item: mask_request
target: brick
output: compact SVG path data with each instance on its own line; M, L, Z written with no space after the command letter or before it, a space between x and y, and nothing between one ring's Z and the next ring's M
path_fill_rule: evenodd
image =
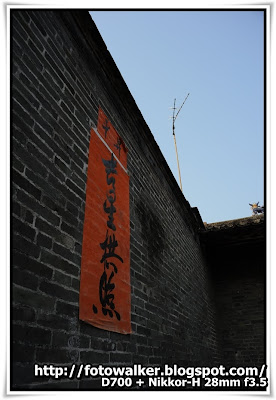
M55 37L56 33L56 31L52 23L49 27L47 23L49 20L53 20L54 15L51 10L30 10L29 13L32 20L34 21L35 25L37 25L39 21L40 26L45 30L46 34Z
M79 254L80 256L82 253L82 245L79 243L75 243L75 252Z
M30 28L33 33L37 36L40 36L40 40L41 40L48 36L45 30L42 25L39 21L39 20L35 18L32 15L32 17L34 21L35 22L31 21Z
M24 26L25 24L29 25L31 21L29 14L30 13L26 10L20 10L20 12L16 13L18 19L19 16L21 18L19 19L23 22Z
M71 160L72 169L74 170L77 175L82 175L83 171L84 170L86 165L82 160L78 159L76 160Z
M38 348L36 358L37 356L37 361L40 363L57 363L58 365L66 363L74 363L78 361L78 351L74 350L64 349L39 349Z
M22 84L23 85L30 90L33 90L39 86L39 81L37 77L29 70L23 64L22 67L20 62L20 73L17 81L21 82ZM19 61L21 57L22 56L19 56Z
M40 190L37 188L28 180L26 178L15 171L13 171L12 174L12 178L13 182L32 196L39 200L41 196L41 190Z
M53 314L49 314L41 313L37 319L37 324L40 326L47 328L59 330L63 330L68 331L70 326L69 320L58 315Z
M92 336L98 338L100 337L102 339L108 339L110 336L110 332L104 330L102 331L98 331L98 329L91 325L80 320L79 323L79 332L83 335L89 336L92 337Z
M77 205L80 205L81 203L81 199L66 187L66 185L61 184L57 179L56 177L51 174L50 173L49 179L49 183L63 194L65 198L69 199L72 202Z
M29 142L27 145L27 149L21 147L19 153L21 159L29 169L34 175L38 176L37 180L38 179L40 179L39 176L46 178L48 174L46 167L49 163L48 158L46 162L45 157L45 156L37 151L35 147ZM33 136L31 132L28 137Z
M59 237L60 233L60 231L54 226L43 219L37 217L35 225L38 230L43 233L56 239L57 238Z
M35 28L33 24L31 28L29 25L25 25L25 28L30 38L28 44L31 49L35 54L40 53L42 53L44 50L44 46L39 39L40 39L36 33L35 35L36 30L35 32L32 28ZM44 42L44 40L41 41Z
M23 287L33 289L31 290L36 290L38 286L38 277L26 271L24 271L18 268L15 268L12 273L13 282L18 285Z
M17 232L24 237L32 241L34 240L36 233L35 229L26 223L22 222L22 221L15 217L14 217L12 221L12 227L14 232Z
M79 129L79 126L75 124L75 120L73 126L73 132L75 133L74 137L78 137L81 141L85 147L86 148L88 149L89 148L90 136L90 129L88 132L82 129Z
M91 340L91 349L109 352L111 351L113 352L117 351L121 351L122 345L118 343L116 344L115 342L108 340L99 340L97 337L96 339L92 337Z
M132 361L132 354L128 353L113 353L113 351L110 355L110 361L111 363L122 364L131 365Z
M29 47L32 51L32 53L29 52L29 56L25 53L22 58L23 61L25 65L29 65L32 71L36 70L38 73L42 73L43 69L43 62L39 60L39 58L37 55L36 48L34 44L31 40L28 41Z
M72 283L72 288L76 290L77 291L81 290L80 289L80 283L79 279L72 278L72 282L71 285Z
M12 209L12 214L18 216L20 219L21 215L21 209L20 204L15 201L13 201L11 211Z
M63 81L61 72L56 68L53 68L48 62L46 66L45 64L45 69L57 85L61 90L64 86L64 82Z
M52 148L47 145L45 145L43 141L41 139L43 136L42 131L44 134L44 131L36 124L35 123L34 130L36 132L40 132L38 137L35 133L29 139L33 143L28 143L28 150L31 150L32 154L34 154L34 156L38 156L40 160L40 162L44 162L45 161L45 157L46 155L46 160L52 160L54 156L54 152L53 152ZM50 166L48 161L45 162L44 165ZM40 156L41 152L43 153L40 159Z
M86 158L83 157L83 159L78 157L72 149L68 148L68 152L72 161L71 160L72 167L75 163L76 164L78 168L82 171L84 168L85 163L86 159Z
M36 221L36 226L42 231L46 233L46 235L51 236L55 239L55 241L61 244L62 244L68 248L72 248L73 250L74 245L74 241L71 237L66 234L61 232L57 229L49 224L45 221L38 217Z
M76 186L80 188L83 197L83 193L85 192L86 186L86 175L84 174L80 174L81 176L80 178L74 171L71 178L73 182Z
M57 298L70 302L74 303L78 302L79 294L71 290L66 289L60 285L45 281L42 281L39 287L39 288L42 292L52 296L55 298Z
M13 305L12 310L12 320L15 321L30 322L34 322L36 317L36 314L34 309L30 307L18 305Z
M38 214L43 218L51 223L51 225L55 227L59 226L60 222L60 217L48 208L43 206L39 203L26 194L22 193L19 197L19 200L25 201L32 210ZM30 171L28 170L27 169L26 174L27 176L34 181L38 182L42 179L40 178L39 178ZM47 188L47 184L46 183L45 188L46 189Z
M79 214L79 218L81 225L80 225L81 227L84 221L84 215L85 217L84 212L80 211Z
M71 287L71 280L72 280L71 276L65 274L59 271L55 270L53 280L57 283L59 283L63 285L64 286Z
M90 114L90 110L89 109L82 100L80 96L77 94L76 93L75 98L77 102L79 108L80 106L83 110L85 112L83 113L88 115Z
M28 389L28 385L34 382L34 363L32 362L30 363L20 364L16 364L13 366L11 380L11 390L24 390ZM46 382L51 378L47 377L36 377L35 383L42 381Z
M77 207L74 205L69 201L68 200L66 204L66 208L73 216L77 217L78 213L78 207Z
M51 154L55 153L54 152L52 146L52 131L48 132L49 131L44 129L39 125L38 124L36 120L35 123L33 130L36 137L36 139L31 139L36 141L37 144L38 142L40 147L41 143L46 143L44 144L46 145L42 146L42 150L47 147L51 150ZM46 150L43 151L46 153Z
M45 58L48 62L54 69L56 71L58 70L64 73L64 65L60 60L53 49L54 45L54 43L50 40L52 39L48 39L47 44L47 49L45 53Z
M89 345L90 341L89 337L80 336L78 335L66 334L63 332L54 332L53 335L53 347L64 348L62 347L75 348L85 349L89 348Z
M93 351L80 351L80 362L83 363L88 363L96 365L108 363L109 361L109 354L105 352L99 353L101 352Z
M13 20L12 29L16 31L14 32L13 33L13 37L18 37L18 34L26 43L28 40L28 34L24 28L21 27L23 26L19 23L17 21L14 17ZM25 27L26 28L26 24Z
M88 154L88 150L87 148L85 152L74 143L73 148L73 150L78 158L82 160L87 161Z
M16 88L14 89L13 90L13 97L15 97L20 104L23 105L24 109L31 114L33 113L34 109L37 110L39 109L40 103L32 94L32 93L26 90L22 84L21 86L20 80L17 84L17 87L18 85L20 89L20 93Z
M35 348L36 347L25 344L14 343L12 346L12 358L13 362L34 362L35 360Z
M40 213L41 217L46 219L47 220L48 220L53 227L58 227L60 224L60 216L56 214L55 213L57 209L57 206L52 212L49 208L41 206L40 207L33 205L36 209L36 211ZM41 187L41 189L45 190L46 194L52 187L47 182L43 181L29 170L26 170L26 174L28 178L37 183L37 186ZM60 199L62 197L57 193L52 197L56 199ZM51 195L51 193L48 194ZM63 200L60 201L63 202Z
M25 168L24 164L18 159L14 156L13 155L12 162L12 168L16 170L20 173L24 173L23 172Z
M28 289L27 289L13 285L13 296L12 298L15 303L19 303L25 306L29 306L38 309L40 308L44 310L48 310L50 311L54 309L54 306L55 302L53 298L49 296L44 295L40 293L32 292Z
M88 119L78 108L75 111L75 118L74 122L79 128L79 129L87 131L89 130Z
M61 255L64 258L68 260L72 260L74 257L73 253L69 250L63 246L60 245L56 243L54 243L53 251L57 254Z
M148 300L148 296L141 291L139 290L134 288L134 292L135 296L139 297L140 298L141 298L147 302ZM141 275L136 273L135 276L139 275L139 280L146 284L148 283L148 280Z
M59 122L57 131L58 135L61 139L63 139L67 146L70 146L71 149L74 142L74 137L71 133L72 126L72 122L65 113L65 111L61 108L60 107L59 118Z
M71 95L75 96L75 92L76 92L73 86L75 87L76 86L72 80L72 77L68 73L66 69L63 72L63 79L65 84L64 91L66 87L69 91L70 91Z
M44 186L45 190L43 194L42 200L45 205L51 210L60 214L60 210L64 208L66 203L66 199L65 195L51 184L47 181Z
M55 128L55 132L54 141L56 145L55 150L58 155L62 160L65 164L70 165L70 158L68 152L68 145L70 145L66 143L66 140L68 140L68 135L60 128L62 127L58 126ZM60 133L63 131L63 134L61 137Z
M17 42L14 37L13 35L12 40L12 48L11 55L16 55L20 58L22 58L24 53L24 50L22 48Z
M143 326L137 326L137 333L141 335L148 336L150 336L150 332L151 333L150 329L142 327Z
M21 252L14 251L12 257L12 262L14 266L17 266L26 269L31 272L37 275L37 276L41 276L47 278L51 278L53 273L53 270L32 258L30 256L30 252L27 252L28 256L27 256ZM39 254L39 249L38 252Z
M30 18L27 11L25 10L16 10L18 11L12 10L11 13L12 18L11 19L13 23L13 24L18 25L28 26L30 22Z
M70 170L67 166L59 157L55 156L54 160L55 164L59 167L59 169L65 173L66 174L68 174Z
M53 130L55 129L57 125L57 121L58 115L55 111L48 111L44 108L41 108L39 113L42 118Z
M73 159L71 162L71 163L73 174L71 175L75 175L78 177L86 184L87 180L87 162L82 162L84 161L78 160L81 162L81 166L77 165L74 161Z
M45 249L41 249L41 262L52 266L53 267L63 271L68 274L76 276L78 276L78 274L79 268L73 264L69 262L57 255L52 253Z
M28 210L25 210L24 220L30 224L31 225L32 225L34 220L34 216L32 212Z
M72 114L74 110L74 106L73 108L71 104L66 98L65 101L61 101L60 106L63 110L65 113L65 114L70 116L71 112ZM69 120L70 122L70 119ZM71 123L70 124L71 126Z
M18 324L14 324L13 328L12 335L13 340L22 342L23 343L28 343L32 344L45 345L50 344L51 338L51 331L47 329L40 328L26 325L23 326Z
M62 218L62 221L67 223L74 227L77 227L78 225L78 221L77 216L76 216L71 213L70 213L63 208L59 208L58 211ZM67 203L68 205L68 202Z
M61 315L65 315L69 317L77 317L78 315L78 307L71 304L66 303L58 300L57 302L56 309L57 313Z
M65 67L66 71L74 83L75 83L77 78L76 74L71 67L69 60L68 61ZM70 86L69 88L70 92L74 95L75 94L75 90ZM69 59L70 57L72 55L69 55ZM69 78L68 79L69 81Z
M53 125L51 125L51 122L49 123L45 116L49 115L42 111L40 114L40 117L36 119L36 124L38 125L46 132L50 135L52 135L54 131L55 123L53 127ZM51 144L52 145L53 141ZM54 143L53 146L54 148Z
M62 93L61 88L53 81L51 76L49 72L46 70L44 70L43 75L43 77L39 85L39 90L47 99L50 93L51 98L55 100L55 101L59 101L61 97ZM51 85L48 85L47 82L51 81Z
M18 159L22 159L20 153L23 148L23 157L28 137L28 135L32 133L32 128L22 122L22 125L20 119L15 113L13 117L12 138L12 149L14 153ZM24 160L21 161L24 163Z
M82 233L78 232L80 231L74 227L69 226L69 225L64 222L62 222L61 226L61 230L76 238L77 240L82 241Z
M48 249L51 249L52 247L52 238L48 236L43 234L44 233L39 233L37 237L37 243L40 247L44 247Z

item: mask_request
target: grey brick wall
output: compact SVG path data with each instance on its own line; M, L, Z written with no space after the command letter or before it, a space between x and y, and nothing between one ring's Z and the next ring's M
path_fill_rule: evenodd
M266 363L266 297L265 284L266 280L265 257L265 242L260 243L246 244L242 246L234 246L230 249L224 248L217 248L217 261L213 263L213 278L217 308L217 314L220 322L218 326L218 332L220 336L224 364L228 366L256 366L260 367Z
M12 283L12 389L94 388L96 384L91 380L34 378L34 364L70 365L74 363L106 364L111 365L141 363L145 365L176 363L183 365L215 365L219 360L215 322L215 315L208 273L198 238L198 224L188 203L183 196L155 141L87 11L11 10L12 118L12 220L13 246L11 279ZM78 317L79 284L90 128L96 125L99 104L128 147L128 167L130 174L130 194L132 335L124 335L100 330L80 321Z

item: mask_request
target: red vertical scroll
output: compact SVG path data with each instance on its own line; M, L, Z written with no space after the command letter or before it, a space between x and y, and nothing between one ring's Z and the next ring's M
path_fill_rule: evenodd
M127 150L122 140L101 109L99 111L97 130L91 129L87 179L85 213L83 235L79 308L79 318L84 321L102 329L127 334L131 332L130 304L130 249L129 206L129 177L126 170L127 164Z

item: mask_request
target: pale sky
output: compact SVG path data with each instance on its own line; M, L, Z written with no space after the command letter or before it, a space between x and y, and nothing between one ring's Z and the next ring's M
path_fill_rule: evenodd
M192 207L198 207L202 220L208 223L251 216L249 203L258 202L263 206L264 196L264 14L261 10L252 11L119 11L92 11L91 15L155 139L177 181L179 181L175 150L172 132L171 108L176 97L176 106L180 107L188 93L190 94L176 120L176 135L183 190L183 194Z

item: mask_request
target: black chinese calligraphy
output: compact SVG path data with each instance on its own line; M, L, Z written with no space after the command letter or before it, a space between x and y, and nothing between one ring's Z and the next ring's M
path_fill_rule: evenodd
M109 315L109 317L113 318L113 312L119 321L121 318L119 313L115 310L114 297L113 291L115 287L115 283L112 282L115 274L117 274L118 270L116 266L113 262L109 262L104 258L100 261L104 263L104 270L101 276L99 284L99 296L100 302L102 306L102 312L104 316ZM93 312L97 314L98 310L97 307L93 304ZM110 267L114 268L112 271ZM105 242L101 244L104 245Z
M118 142L114 144L114 147L118 150L119 154L119 159L120 157L121 145L122 143L120 138L118 136L117 141Z
M108 215L108 217L107 226L114 231L116 231L116 227L114 223L114 214L116 211L116 207L115 209L114 202L116 201L115 186L115 177L113 176L109 176L112 175L117 174L116 168L117 164L117 162L114 158L113 154L112 152L111 160L102 160L105 167L107 183L111 187L108 192L107 195L107 201L106 199L103 205L104 210ZM109 207L108 205L108 201L110 205Z
M116 212L116 209L113 203L115 202L116 198L115 193L114 196L107 196L107 200L106 199L103 206L104 210L108 215L108 217L107 226L114 231L116 230L116 227L113 222L114 220L113 214ZM107 201L111 204L110 205L108 208L107 204Z
M110 128L108 125L108 119L105 120L105 125L102 125L103 130L104 128L105 134L105 138L106 138L108 131Z
M99 244L101 248L104 252L100 261L104 266L104 270L101 276L99 284L99 298L102 308L102 312L104 316L108 316L113 318L114 313L119 322L121 318L120 313L115 308L115 297L114 293L115 285L115 276L118 272L118 268L114 261L123 263L123 259L116 251L118 247L118 241L117 241L114 233L108 233L110 228L114 232L116 231L116 227L114 223L114 214L116 211L114 204L116 200L116 190L115 186L116 180L114 176L117 174L116 168L117 166L117 162L112 154L110 160L101 159L105 167L107 185L110 187L107 193L107 199L104 201L103 206L104 212L108 214L107 226L108 228L106 232L105 240ZM98 313L98 308L93 304L92 308L94 313Z
M106 317L107 313L112 319L113 315L113 311L119 321L121 319L120 315L115 309L114 298L114 294L112 293L115 287L115 283L112 282L113 279L115 274L118 271L116 266L114 263L110 263L106 261L104 263L104 271L101 277L99 287L99 296L102 307L102 312ZM113 267L113 271L111 271L108 276L107 270L108 270L111 265Z
M111 158L110 160L106 160L102 159L102 161L105 167L105 171L107 176L107 184L112 186L115 191L115 177L110 177L111 174L117 174L116 168L117 166L117 162L112 152Z
M118 247L118 243L116 239L114 234L112 235L108 235L108 229L106 233L106 238L104 242L99 244L104 251L104 253L100 262L102 263L103 262L107 259L111 257L114 257L118 259L122 262L123 262L123 259L117 254L115 252L116 247Z

